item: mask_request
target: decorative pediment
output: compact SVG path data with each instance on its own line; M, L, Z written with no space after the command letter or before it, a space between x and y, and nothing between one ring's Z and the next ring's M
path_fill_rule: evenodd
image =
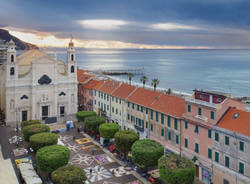
M51 83L52 81L50 77L46 75L43 75L38 81L39 84L42 85L47 85Z
M28 96L26 95L24 95L19 99L23 100L24 99L28 99Z
M60 96L64 96L67 95L63 92L62 92L58 95Z

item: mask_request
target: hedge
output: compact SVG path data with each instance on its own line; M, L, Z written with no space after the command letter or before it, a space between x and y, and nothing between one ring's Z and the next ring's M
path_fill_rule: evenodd
M56 170L52 172L51 177L52 180L54 184L84 184L84 183L87 179L86 175L83 169L77 167L72 165L69 165L61 167Z
M36 151L41 148L46 146L53 145L57 144L58 139L58 135L56 134L45 132L41 133L40 133L32 135L29 140L30 140L30 146Z
M97 128L102 124L106 122L106 119L102 117L94 116L90 117L85 118L84 122L85 126L87 129L95 131L99 129Z
M76 115L78 119L79 120L84 121L84 119L88 117L95 116L97 115L96 112L92 111L79 111L79 113L78 111Z
M70 158L70 151L66 146L58 145L53 145L49 146L46 146L38 150L36 154L37 165L40 170L42 171L51 173L52 172L58 168L63 166L67 165Z
M182 157L182 159L179 155L173 154L169 154L161 157L158 162L158 166L160 174L160 178L166 183L171 184L189 184L194 182L195 174L195 166L193 162L187 159Z
M22 130L25 141L29 142L29 138L33 135L39 133L46 132L50 132L50 127L44 124L33 124L35 125L30 125L23 128Z
M159 143L153 140L147 139L143 139L136 141L132 146L131 151L132 149L132 161L137 165L142 168L146 168L153 166L151 167L157 166L158 160L164 153L164 147Z
M21 128L23 128L30 125L36 124L40 124L40 121L38 120L32 120L28 121L25 121L21 122Z
M115 133L119 131L120 127L118 124L114 123L103 123L105 124L101 124L99 127L100 136L103 138L108 139L114 138Z
M116 133L114 139L115 137L115 145L116 149L125 154L126 154L130 151L132 146L135 141L139 140L139 135L133 130L122 130Z

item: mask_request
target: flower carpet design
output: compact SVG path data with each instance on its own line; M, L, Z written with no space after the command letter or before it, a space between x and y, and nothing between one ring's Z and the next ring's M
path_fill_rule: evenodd
M94 161L94 160L91 156L87 155L75 154L77 155L74 155L70 161L70 163L74 165L76 164L82 166L90 166Z
M76 153L80 151L81 149L82 148L78 146L80 145L75 144L71 145L72 144L66 144L66 145L70 150L71 151Z
M123 166L119 166L121 167L113 168L109 169L111 173L115 175L117 177L122 177L120 176L131 174L130 172L125 170Z
M90 142L92 141L87 138L80 138L82 139L78 139L74 140L79 144L81 144L92 143Z
M72 141L73 137L74 136L66 135L62 136L64 135L60 135L59 138L63 143L66 143Z
M83 146L82 148L84 152L92 153L93 152L98 151L101 149L99 147L93 144L88 146Z
M113 162L113 160L108 156L104 154L102 155L96 155L95 158L97 161L99 163L103 165L103 164L107 164Z
M139 180L136 180L131 182L125 183L128 184L142 184L144 183Z
M104 179L111 178L112 176L112 174L102 166L98 165L94 167L90 167L83 170L85 171L87 177L90 182L96 182ZM92 174L90 171L92 168Z

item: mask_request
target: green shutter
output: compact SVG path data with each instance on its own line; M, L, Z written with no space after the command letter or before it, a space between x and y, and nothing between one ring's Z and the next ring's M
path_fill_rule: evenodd
M168 127L171 127L171 118L172 117L168 116Z
M208 158L211 159L212 159L212 151L209 147L208 149Z
M153 124L151 124L151 131L153 131Z
M217 141L218 143L219 139L219 135L216 131L215 134L215 141Z
M188 105L188 112L191 112L191 105Z
M188 140L189 139L185 138L185 147L188 148Z
M141 112L143 112L143 106L141 106Z
M130 107L130 102L128 102L128 107Z
M225 156L225 166L229 168L230 158L227 156Z
M195 143L195 152L198 153L199 153L199 144L197 143Z
M185 129L188 129L188 121L185 121Z
M199 126L197 125L195 125L195 133L199 133Z
M151 110L151 120L153 120L153 110Z
M168 140L171 140L171 132L168 132Z
M161 124L164 124L164 114L161 114Z
M229 145L229 137L227 136L225 136L225 145Z
M212 130L210 128L208 131L208 138L211 138L212 136Z
M148 114L148 108L146 108L146 114Z
M217 152L215 152L215 161L218 162L219 162L219 153Z
M176 135L176 144L179 144L179 137L180 136Z
M214 119L214 113L215 112L211 111L210 116L211 119Z
M128 120L130 120L130 115L128 113Z
M175 119L175 129L178 130L178 122L176 118Z
M159 114L160 113L156 112L156 120L158 123L159 119Z
M200 108L198 108L198 115L202 115L202 109Z
M161 136L164 136L164 129L162 127L161 132Z
M239 147L240 151L243 151L244 153L244 142L240 141L240 146Z
M146 128L148 128L148 122L146 122Z
M240 174L244 174L244 164L240 162L239 165L239 172Z
M137 111L139 111L139 107L141 106L137 105Z

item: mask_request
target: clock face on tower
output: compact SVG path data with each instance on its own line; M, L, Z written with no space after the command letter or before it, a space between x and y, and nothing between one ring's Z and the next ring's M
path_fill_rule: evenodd
M39 84L42 85L47 85L51 83L52 81L50 77L46 75L43 75L38 81Z

